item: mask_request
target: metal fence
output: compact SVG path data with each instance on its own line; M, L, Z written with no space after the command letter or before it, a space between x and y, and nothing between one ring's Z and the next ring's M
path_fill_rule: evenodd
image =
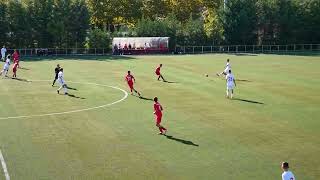
M190 54L209 53L254 53L252 54L261 53L282 53L303 52L320 52L320 44L294 44L290 45L237 45L215 46L180 46L176 47L175 52L183 54Z
M18 53L19 51L20 56L78 56L85 55L92 56L96 56L111 55L112 53L113 52L109 49L104 49L94 48L90 49L80 48L36 48L32 49L28 48L29 49L17 49ZM12 49L8 49L8 53L12 54L14 50Z
M291 45L235 45L213 46L178 46L171 52L175 52L177 54L193 54L216 53L251 53L255 54L262 53L281 53L286 54L302 52L320 52L320 44L293 44ZM17 49L21 56L96 56L111 55L113 50L108 49L104 49L94 48L90 49L80 48L36 48L32 49ZM13 53L13 49L9 49L7 53ZM164 52L157 52L160 53Z

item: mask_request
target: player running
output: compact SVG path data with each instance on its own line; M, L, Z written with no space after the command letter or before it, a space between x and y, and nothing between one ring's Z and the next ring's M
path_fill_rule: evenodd
M64 94L67 95L68 94L67 91L67 86L64 80L63 73L63 68L61 68L59 73L58 74L58 81L60 85L59 89L57 91L58 95L60 91L63 87L64 91Z
M16 75L18 64L19 63L14 63L13 68L13 74L12 78L16 78L17 76Z
M61 68L59 64L57 64L57 67L55 69L55 77L53 81L52 87L53 87L55 83L58 78L58 74L59 74Z
M218 72L217 75L217 76L221 76L222 74L226 76L228 73L230 69L231 71L231 66L230 61L231 60L227 59L227 64L226 62L225 70L219 74Z
M15 49L13 54L12 55L14 64L15 63L17 63L17 67L20 68L19 64L20 58L20 56L17 50Z
M141 94L136 90L135 89L133 86L136 80L135 79L133 75L132 76L130 71L128 71L128 73L125 78L125 79L127 82L131 92L131 95L133 95L133 91L138 94L139 97L141 97Z
M162 119L162 113L163 109L161 105L158 101L158 99L156 96L154 99L154 112L156 121L156 125L159 129L160 130L159 134L164 135L162 134L166 134L167 130L166 128L165 128L160 124Z
M289 166L288 162L283 162L281 166L281 167L283 170L282 176L282 180L295 180L294 174L290 171L289 170Z
M227 98L228 98L232 99L233 97L233 90L236 85L235 79L233 73L232 75L231 71L230 69L226 77L227 89Z
M10 65L10 57L11 59L10 55L8 55L4 65L3 69L0 73L0 77L2 74L5 74L5 77L7 77L7 75Z
M160 79L160 78L164 81L162 82L166 82L166 81L163 77L160 71L161 71L162 64L160 64L156 69L155 73L158 77L158 82Z
M1 50L1 60L4 61L5 61L5 58L7 50L5 46L3 46Z

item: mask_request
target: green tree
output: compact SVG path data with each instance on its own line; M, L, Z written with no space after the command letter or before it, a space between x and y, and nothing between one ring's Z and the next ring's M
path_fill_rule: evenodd
M111 47L112 39L109 33L96 28L89 32L87 44L88 49L89 48L107 48L109 49Z
M228 0L225 9L221 10L219 15L221 19L221 23L223 24L225 42L231 44L256 44L257 38L257 18L256 13L257 15L255 4L255 0Z

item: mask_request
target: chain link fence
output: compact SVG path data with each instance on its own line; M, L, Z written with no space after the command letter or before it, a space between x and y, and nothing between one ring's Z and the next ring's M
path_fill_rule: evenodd
M273 53L285 54L309 52L310 53L320 53L320 44L294 44L290 45L241 45L207 46L178 46L171 52L177 54L194 54L217 53L249 53L256 54L260 53L264 54ZM20 55L25 57L28 56L100 56L111 55L113 54L112 50L105 48L106 49L98 48L87 49L85 48L38 48L30 49L17 49ZM138 53L141 54L162 54L171 53L168 51L147 51ZM8 49L8 53L12 54L14 50L12 49ZM135 54L135 53L124 54L126 55Z
M294 44L290 45L239 45L217 46L177 46L175 50L176 53L185 54L193 54L212 53L250 53L254 54L261 53L281 53L286 54L284 53L305 52L320 52L320 44Z

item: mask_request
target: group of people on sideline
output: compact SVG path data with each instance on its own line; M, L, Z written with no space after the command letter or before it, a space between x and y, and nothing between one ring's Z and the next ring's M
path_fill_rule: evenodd
M16 78L17 76L17 69L21 67L19 67L20 56L18 51L16 50L14 50L12 54L8 53L7 48L6 50L5 44L1 49L1 61L5 62L3 66L3 68L1 72L0 71L0 76L3 75L6 77L8 77L8 72L10 68L11 62L11 58L13 61L13 66L12 71L13 73L12 78Z

